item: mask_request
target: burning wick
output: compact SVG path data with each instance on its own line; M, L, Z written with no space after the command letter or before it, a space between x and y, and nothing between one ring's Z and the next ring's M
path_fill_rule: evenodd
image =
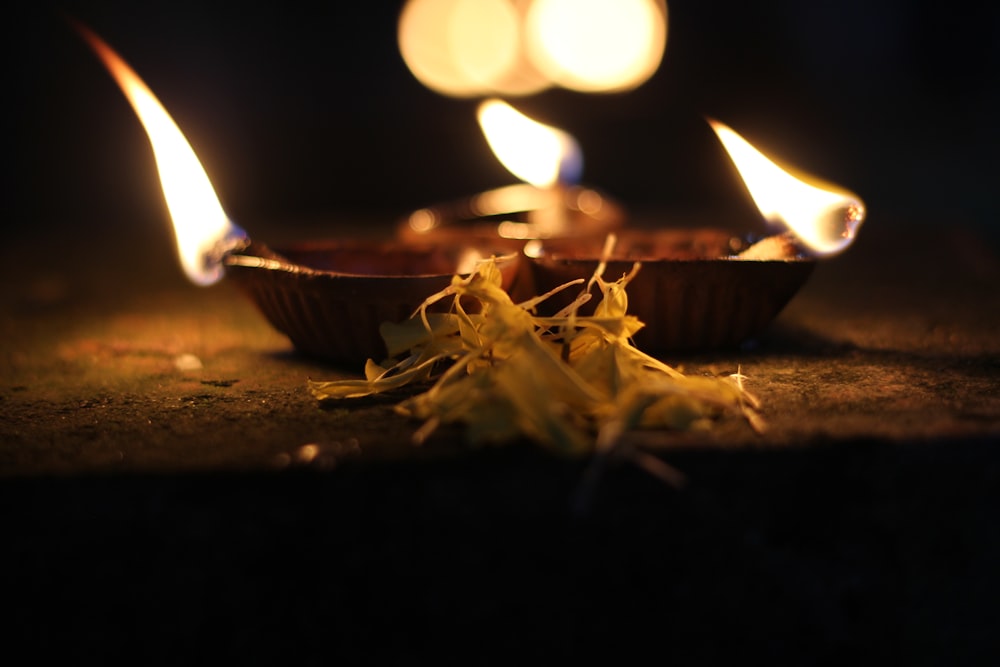
M773 162L728 126L710 119L709 122L732 160L762 215L770 223L784 226L800 243L808 253L817 256L832 256L840 253L852 244L865 217L865 206L857 196L836 186L822 183L812 177L797 178Z
M576 140L566 132L531 119L500 99L485 100L479 107L477 117L488 143L500 162L514 175L539 188L550 187L558 183L576 183L582 174L582 153Z
M566 132L536 121L499 99L489 99L479 104L477 118L488 144L499 161L514 175L535 189L534 193L539 202L530 212L528 223L503 222L497 232L508 238L542 238L564 233L569 223L566 207L566 190L580 180L583 164L582 152L576 140Z
M597 191L579 184L583 163L582 151L576 139L564 131L532 119L505 102L495 98L483 101L477 108L477 119L487 143L498 161L521 182L488 190L464 199L417 210L408 216L401 227L404 236L427 239L433 234L449 234L449 226L457 232L464 228L473 233L515 242L572 235L584 235L605 231L622 223L623 213L616 203Z
M190 145L176 124L156 97L128 64L107 44L86 26L73 21L74 26L94 51L115 79L142 123L151 143L167 207L171 217L181 265L191 282L205 286L215 283L224 276L223 259L228 252L245 247L249 242L246 233L231 221L223 210L207 175Z

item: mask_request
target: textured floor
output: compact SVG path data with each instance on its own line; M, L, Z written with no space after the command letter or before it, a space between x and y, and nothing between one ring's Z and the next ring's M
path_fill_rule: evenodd
M1000 441L1000 258L995 241L972 228L909 228L905 235L872 224L846 254L824 262L764 337L741 349L668 360L691 374L742 371L763 403L770 430L759 436L735 419L698 434L642 433L634 440L685 474L686 486L672 489L626 462L591 468L588 461L555 459L527 443L483 451L466 450L457 430L447 430L418 450L408 443L415 424L392 413L392 397L322 408L305 391L305 380L350 375L297 356L230 283L202 289L185 284L168 254L134 233L103 248L87 237L26 241L5 248L0 329L0 503L4 516L4 587L17 613L13 634L38 643L55 636L80 653L155 665L211 648L231 657L310 663L341 655L381 664L415 662L448 646L472 649L490 662L531 653L559 657L624 656L650 649L712 661L749 655L799 664L832 664L872 657L910 664L985 664L996 623Z

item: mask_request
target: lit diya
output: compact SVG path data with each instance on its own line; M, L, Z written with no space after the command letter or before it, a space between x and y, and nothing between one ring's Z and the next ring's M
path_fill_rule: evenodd
M334 240L309 243L276 250L255 242L227 253L221 258L226 274L232 276L275 328L287 336L299 352L353 368L361 368L368 359L383 360L387 353L381 334L382 323L402 321L411 316L427 297L446 288L454 275L466 275L475 270L478 261L498 254L486 244L445 247L428 244L405 244L388 241L347 241ZM519 255L502 255L497 260L505 290L516 290Z
M273 248L253 239L227 217L201 164L178 127L145 83L101 38L79 23L76 27L115 78L138 115L150 139L175 234L180 262L189 280L200 285L211 285L225 276L232 276L276 329L288 336L297 350L334 363L356 366L386 353L378 330L383 321L397 321L411 315L427 296L447 286L454 275L473 271L477 259L503 254L499 244L469 242L453 249L424 243L336 240ZM519 258L513 254L498 260L505 288L513 288Z
M635 334L636 345L650 354L703 350L738 345L761 334L808 279L819 257L836 255L846 249L854 240L865 215L864 205L855 194L808 177L796 177L777 165L730 128L716 121L710 122L766 221L780 230L759 240L718 229L623 230L607 261L606 276L619 276L628 273L636 261L643 265L629 288L629 311L647 325ZM553 239L525 244L527 278L520 285L543 293L569 280L587 276L597 268L604 245L588 240L571 243ZM569 295L558 295L541 306L554 312L566 304Z
M501 100L489 99L480 104L477 116L487 142L500 162L523 182L486 191L470 197L418 210L409 215L398 227L399 238L406 241L462 244L471 239L485 239L503 244L512 250L520 251L526 240L553 238L600 238L620 227L626 219L622 207L608 195L579 183L583 164L582 153L576 140L566 132L528 117Z
M839 253L851 244L864 217L864 206L855 195L831 185L790 175L725 125L710 121L774 234L759 238L714 228L635 229L625 226L623 209L609 196L577 184L582 162L577 144L568 134L530 119L503 102L490 99L479 106L479 122L491 147L504 166L527 183L494 190L460 201L415 211L398 228L403 239L458 243L471 239L491 238L522 252L521 273L513 296L524 301L574 280L587 279L605 259L605 275L612 279L629 273L637 261L643 265L629 287L629 311L646 325L634 336L638 347L654 355L735 346L761 334L809 278L818 257ZM566 289L537 305L542 314L558 313L576 298L576 293ZM617 237L609 256L605 256L607 234Z
M635 261L642 261L642 270L629 291L631 312L646 324L635 339L651 353L729 345L759 334L808 278L817 255L838 253L851 242L865 210L855 196L809 185L788 175L722 124L713 124L765 216L783 223L790 231L751 245L716 231L643 233L620 229L625 216L614 202L594 190L574 184L579 172L579 150L569 136L538 124L542 131L531 131L530 146L553 144L557 158L549 161L551 174L528 184L494 190L457 205L423 209L408 218L394 239L377 242L337 240L276 249L252 239L228 218L189 143L163 107L134 71L98 35L78 24L78 30L109 69L137 113L151 141L183 268L193 282L207 286L230 274L275 328L287 335L299 352L353 368L385 355L380 326L408 318L427 297L445 288L454 276L473 273L478 259L500 256L501 287L519 299L592 274L609 231L622 237L609 261L607 275L627 272ZM482 106L480 120L486 126L492 116L525 124L507 105L492 100ZM757 188L756 180L771 182L773 189ZM506 149L493 148L507 165ZM744 172L744 163L752 166L753 177ZM812 228L798 224L806 218L813 222ZM556 300L538 307L559 307Z

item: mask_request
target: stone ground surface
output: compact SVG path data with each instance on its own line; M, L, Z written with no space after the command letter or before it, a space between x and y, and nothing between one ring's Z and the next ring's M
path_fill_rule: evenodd
M768 332L750 347L666 360L690 373L724 374L742 368L771 428L761 436L734 419L700 433L641 433L634 440L685 474L687 485L673 489L629 464L608 464L590 487L588 461L556 459L527 443L470 452L455 429L443 431L419 450L408 443L415 425L392 412L395 396L320 407L305 390L306 379L352 375L298 356L230 283L195 289L179 277L171 257L128 235L102 250L83 237L8 245L3 254L0 332L0 466L8 604L18 609L13 635L35 642L61 641L83 654L157 664L211 646L230 656L310 663L341 655L388 663L413 662L451 647L468 647L487 659L532 654L559 657L623 656L648 650L711 661L748 657L819 665L873 657L909 664L980 664L996 647L1000 490L1000 254L995 240L972 228L881 230L872 224L846 254L823 262ZM202 368L184 368L193 354Z

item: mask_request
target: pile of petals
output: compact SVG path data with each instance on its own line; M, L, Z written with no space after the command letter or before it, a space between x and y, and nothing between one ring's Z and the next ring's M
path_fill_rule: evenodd
M642 267L637 263L629 273L611 282L604 281L605 262L601 262L589 281L578 280L522 303L515 303L501 285L496 259L486 259L468 276L455 276L447 288L427 298L408 321L383 324L381 332L389 354L388 362L367 361L364 379L309 381L309 389L318 400L351 399L414 385L421 390L395 406L398 412L424 422L413 437L421 443L442 423L462 423L469 443L503 442L525 437L561 454L608 452L631 430L651 428L681 430L706 427L725 414L742 417L758 432L765 428L757 399L744 388L740 372L725 377L689 376L640 351L630 339L644 324L627 312L627 286ZM582 293L568 306L552 316L537 316L536 306L556 292L577 287ZM591 315L580 315L579 308L592 299L596 286L599 300ZM445 299L452 300L446 312L428 312L429 307ZM604 249L606 257L615 242L612 235Z

